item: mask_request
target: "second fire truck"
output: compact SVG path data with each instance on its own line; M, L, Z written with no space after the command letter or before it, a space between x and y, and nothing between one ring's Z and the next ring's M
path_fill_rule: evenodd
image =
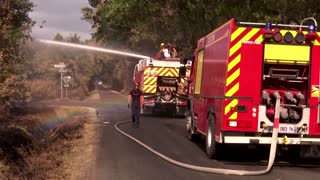
M307 26L263 23L237 23L232 19L199 40L195 51L189 84L189 95L187 119L187 128L190 140L194 140L197 136L202 135L206 137L206 151L209 158L219 157L222 144L238 144L255 145L270 144L275 111L274 107L277 97L281 98L279 133L278 143L283 144L298 153L307 152L310 147L317 148L320 143L319 93L320 39L315 26ZM184 67L180 67L182 73Z
M135 67L134 72L134 76L133 80L140 83L141 89L143 93L143 103L142 113L147 114L151 113L152 114L159 112L171 113L175 115L184 115L187 103L187 89L185 86L185 81L188 79L189 75L183 78L179 77L180 58L168 58L160 60L149 58L151 59L142 59ZM191 64L186 65L188 68L187 73L190 74L189 68Z

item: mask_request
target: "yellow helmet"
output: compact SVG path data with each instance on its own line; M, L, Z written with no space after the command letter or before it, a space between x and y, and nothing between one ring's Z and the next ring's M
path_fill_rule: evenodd
M164 46L166 44L162 43L161 42L160 46Z

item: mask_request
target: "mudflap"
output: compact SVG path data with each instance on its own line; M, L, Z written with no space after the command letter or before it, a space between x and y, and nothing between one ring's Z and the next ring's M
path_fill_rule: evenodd
M158 113L162 112L169 113L174 113L175 115L176 111L176 105L173 103L156 103L153 110L154 113Z
M141 115L145 116L146 115L152 115L154 107L152 106L146 106L144 105L141 112Z
M320 161L320 145L303 145L302 147L301 145L300 157L304 159L319 159Z
M185 117L185 114L187 110L187 106L176 106L176 114L177 116L181 116Z

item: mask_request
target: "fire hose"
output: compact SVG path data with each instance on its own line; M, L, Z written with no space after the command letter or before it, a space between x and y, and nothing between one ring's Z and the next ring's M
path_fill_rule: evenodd
M275 109L275 113L271 143L269 157L268 164L266 169L257 171L237 170L230 169L216 168L197 166L180 162L173 159L164 155L143 143L137 139L126 133L119 128L119 125L124 124L129 122L131 121L125 121L117 123L114 125L115 129L121 133L123 135L129 138L142 146L151 152L165 160L175 165L189 169L202 172L217 174L232 175L245 176L262 175L268 173L272 168L275 158L277 146L279 127L280 104L280 98L278 95L276 102Z

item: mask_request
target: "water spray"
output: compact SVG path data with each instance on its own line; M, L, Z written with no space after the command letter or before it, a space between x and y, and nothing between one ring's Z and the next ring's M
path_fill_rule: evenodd
M126 52L109 49L84 45L77 44L64 42L49 40L39 39L38 41L42 43L51 44L60 46L64 46L69 47L83 49L95 51L103 52L107 53L120 55L133 57L145 59L147 58L150 59L151 57L146 56L137 54L129 53Z

